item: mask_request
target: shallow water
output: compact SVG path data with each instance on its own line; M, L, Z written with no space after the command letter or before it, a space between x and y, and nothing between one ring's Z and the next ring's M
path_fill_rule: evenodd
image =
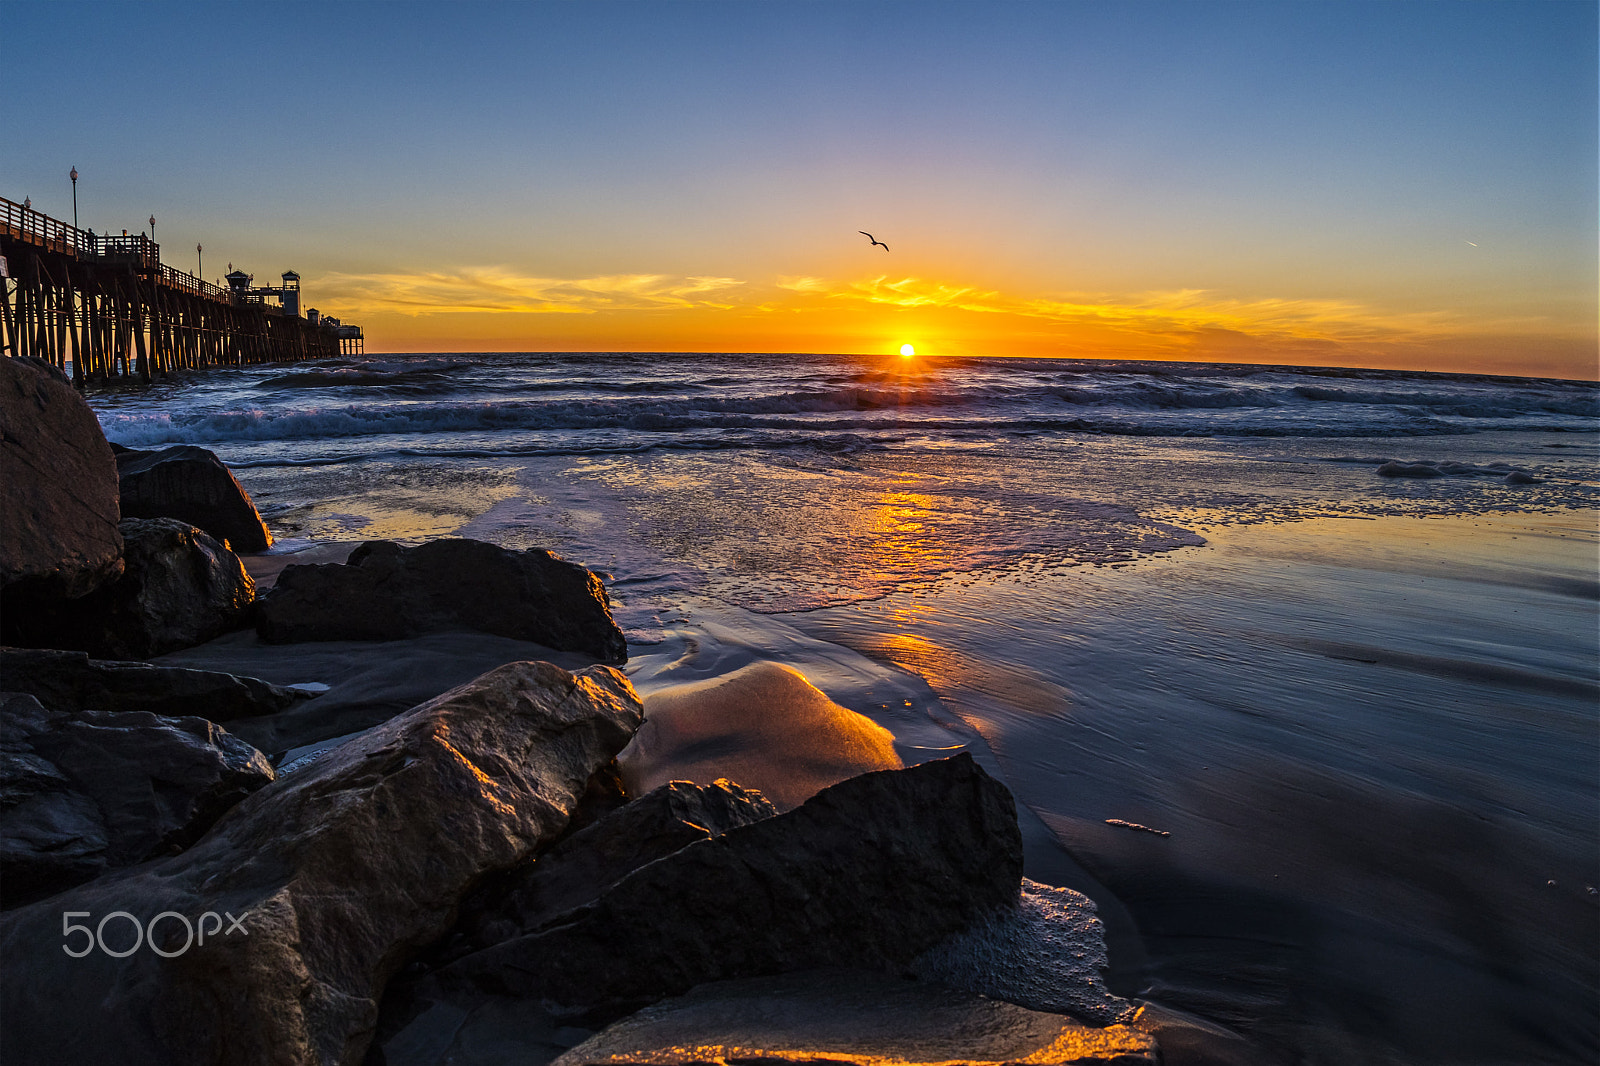
M386 357L198 375L185 386L94 398L110 437L125 444L202 443L233 464L288 550L315 542L461 535L553 550L605 572L641 690L722 674L760 658L789 663L835 700L888 727L908 762L970 743L1024 803L1031 877L1097 893L1111 936L1113 986L1243 1027L1286 1062L1585 1062L1596 1058L1600 743L1596 733L1597 390L1592 384L1313 369L987 360L942 363L811 357ZM1380 477L1387 459L1435 464L1439 477Z

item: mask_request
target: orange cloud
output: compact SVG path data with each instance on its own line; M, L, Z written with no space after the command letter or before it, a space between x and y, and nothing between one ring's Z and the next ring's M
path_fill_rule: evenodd
M1448 310L1403 313L1338 299L1241 298L1199 289L1134 293L1015 294L942 280L884 275L840 281L809 275L779 276L761 284L728 277L623 274L564 279L522 275L503 268L469 267L450 272L327 275L314 281L320 301L342 317L366 321L371 350L542 350L897 351L902 341L915 343L919 352L953 355L1028 355L1242 361L1474 370L1594 378L1594 337L1576 335L1539 318L1494 318Z

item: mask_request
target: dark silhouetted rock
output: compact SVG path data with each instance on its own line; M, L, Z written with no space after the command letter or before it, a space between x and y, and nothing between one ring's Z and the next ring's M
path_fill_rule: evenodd
M91 660L85 652L36 649L0 648L0 683L6 690L31 694L47 708L59 711L90 709L109 711L144 711L171 716L194 716L217 722L276 713L306 699L311 694L283 688L258 679L214 671L168 667L139 662Z
M119 450L115 459L119 477L121 513L124 518L173 518L199 528L215 538L226 541L235 552L261 552L272 546L271 536L247 492L214 453L196 446L182 445L155 451Z
M130 865L189 846L231 806L275 777L263 754L211 722L194 717L166 717L143 712L51 711L30 696L6 694L0 731L0 866L4 867L0 904L9 908L48 896L113 868Z
M0 1060L37 1063L199 1064L361 1063L375 1022L377 996L415 949L443 935L465 890L488 872L508 867L556 839L594 772L611 761L642 720L642 707L623 674L601 665L573 674L547 663L510 663L372 730L247 798L182 855L102 877L52 899L0 915L0 953L28 964L0 969ZM155 930L164 958L147 947L119 959L98 951L75 959L61 953L63 911L88 912L96 919L121 909L146 922L164 910L197 919L205 912L234 915L245 932L221 932L186 947L183 924L170 918ZM63 1025L62 1004L93 1004L93 1025Z
M827 966L896 970L987 911L1016 902L1022 880L1022 845L1011 794L964 754L910 768L869 773L827 788L794 810L699 841L636 870L588 903L530 933L452 962L431 977L446 994L460 988L538 998L586 1019L606 1020L708 981Z
M567 911L595 900L605 889L638 868L695 842L778 814L776 808L760 794L724 780L705 787L682 781L668 783L606 815L595 823L567 837L536 859L508 871L478 892L464 905L460 923L461 942L449 955L465 954L535 930Z
M34 602L81 597L121 573L122 539L117 528L119 517L115 462L94 413L60 373L48 365L28 359L0 358L0 581L7 623L23 620Z
M202 531L174 519L126 519L119 525L125 543L123 576L87 596L39 612L25 640L14 641L25 646L80 650L104 659L141 659L197 645L249 623L248 612L254 602L254 585L236 555Z
M972 1066L1025 1063L1036 1066L1153 1066L1161 1061L1152 1037L1127 1025L1092 1028L1064 1015L1039 1012L977 995L871 972L817 970L780 976L710 983L679 998L656 1004L614 1024L556 1059L554 1066L700 1066L714 1062L857 1064L863 1066L934 1064Z
M598 577L586 569L542 550L511 551L480 541L446 538L408 549L387 541L367 542L353 552L347 563L288 567L282 571L271 594L263 599L257 625L261 638L272 643L343 640L396 640L432 632L466 629L540 643L557 650L582 652L604 662L626 662L626 641L610 615L606 593Z

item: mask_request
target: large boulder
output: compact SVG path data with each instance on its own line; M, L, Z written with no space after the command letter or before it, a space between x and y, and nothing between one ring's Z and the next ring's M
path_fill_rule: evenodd
M263 640L274 643L345 640L396 640L433 632L465 629L539 643L558 650L581 652L603 662L626 662L626 640L612 619L603 585L594 573L543 550L510 551L485 542L445 538L407 549L388 541L367 542L353 552L345 564L294 566L283 569L270 595L263 599L256 628Z
M25 646L80 650L105 659L142 659L197 645L249 623L248 612L254 602L254 584L235 554L202 531L174 519L126 519L119 526L125 543L123 576L87 596L38 611L28 620L26 632L16 634L13 642Z
M924 1064L975 1066L1026 1063L1037 1066L1152 1066L1161 1061L1154 1039L1132 1026L1090 1027L1061 1014L1039 1012L970 993L863 971L820 970L779 976L706 984L681 997L653 1005L607 1028L556 1059L553 1066L704 1066L708 1063L827 1063L831 1066L914 1066Z
M272 546L272 537L245 489L214 453L194 445L181 445L156 451L118 450L116 457L122 517L138 518L173 518L201 529L218 540L225 540L235 552L262 552Z
M608 1020L703 982L826 966L895 970L982 915L1018 901L1023 849L1012 795L965 754L905 769L868 773L825 789L794 810L698 841L632 872L591 902L550 920L545 927L454 961L432 975L442 991L469 990L540 999L584 1020Z
M141 662L93 660L85 652L0 647L0 682L7 690L30 694L51 710L147 711L170 716L196 716L216 722L278 713L310 697L310 693L284 688L259 679L222 672L155 665Z
M508 664L384 724L248 797L184 854L111 875L0 917L0 953L27 963L0 969L0 1060L35 1063L210 1064L361 1063L384 985L416 948L443 935L464 892L488 872L513 865L560 835L593 773L610 762L642 720L642 707L623 675L602 665L573 674L545 662ZM116 910L144 923L152 941L120 958L98 949L73 959L54 949L63 943L63 912L86 913L90 929ZM127 920L119 918L102 932L112 950L123 952L133 936ZM93 1004L93 1025L62 1025L62 1004ZM209 935L190 939L185 917Z
M190 717L164 717L144 712L50 711L31 696L6 693L0 715L0 868L0 905L9 908L48 896L110 870L186 848L239 800L275 779L273 770L262 753L207 720Z
M115 462L93 411L57 370L31 359L0 358L0 588L6 616L29 610L34 601L81 597L121 573L122 539L117 528L119 513Z

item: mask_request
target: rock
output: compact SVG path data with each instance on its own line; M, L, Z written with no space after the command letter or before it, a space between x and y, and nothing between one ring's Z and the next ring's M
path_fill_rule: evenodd
M433 975L441 987L537 998L586 1020L608 1020L706 981L829 966L895 970L985 912L1016 902L1021 881L1022 847L1012 795L965 754L904 769L867 773L824 790L794 810L696 842L634 871L589 903L534 931L455 961Z
M1376 472L1381 476L1388 477L1432 478L1444 476L1446 472L1431 464L1422 462L1409 464L1391 460L1378 467Z
M163 716L143 712L51 711L30 696L6 693L0 737L0 862L6 874L0 885L0 905L9 908L48 896L111 869L130 865L189 846L231 806L275 777L263 754L206 719Z
M115 459L118 471L121 515L128 518L171 518L199 528L218 540L225 540L235 552L262 552L271 547L273 540L246 490L214 453L196 446L182 445L155 451L119 450Z
M139 662L92 660L83 652L36 649L0 648L0 682L7 690L31 694L50 710L146 711L169 716L192 716L220 722L283 711L311 695L256 679L221 672L161 666Z
M509 871L479 891L463 907L461 944L451 956L458 956L536 930L567 911L595 900L605 889L635 870L695 842L778 814L775 807L761 795L725 780L704 787L684 782L670 782L616 810L565 839L536 859Z
M823 788L866 772L902 767L892 734L868 718L833 702L795 669L775 662L757 661L724 675L658 690L646 698L646 724L618 760L630 790L640 794L676 778L705 784L726 777L758 790L781 810L792 809Z
M26 646L80 650L105 659L141 659L197 645L248 623L247 612L254 602L254 585L235 554L201 531L174 519L126 519L119 525L125 544L125 570L120 578L87 596L39 613L25 640L15 641Z
M442 936L463 893L489 871L508 867L557 837L594 771L609 762L639 724L643 710L623 675L603 666L572 674L546 663L511 663L390 721L244 800L184 854L113 874L0 918L0 953L28 963L0 970L0 1060L39 1063L191 1064L362 1063L383 986L416 948ZM168 917L145 946L119 959L97 949L80 959L59 952L64 912L84 913L92 929L109 913L124 910L143 923L166 911L211 928L202 914L231 915L238 920L188 944L181 920ZM62 1025L62 1003L94 1004L93 1025ZM117 951L133 940L129 922L119 918L104 935Z
M279 576L271 595L263 600L257 627L262 639L273 643L344 640L395 640L427 633L466 629L540 643L558 650L582 652L604 662L626 662L626 642L610 615L606 593L596 574L542 550L511 551L480 541L445 538L407 549L388 541L367 542L353 552L347 563L288 567Z
M115 462L94 413L62 375L52 367L30 359L0 358L0 581L7 624L26 613L34 602L81 597L121 574L122 540L117 528L119 517Z
M275 753L358 733L407 711L510 661L546 661L570 670L580 670L594 661L589 656L559 652L535 643L466 632L432 634L395 642L322 642L284 646L264 644L253 630L231 633L201 646L161 656L160 663L260 677L281 684L315 681L329 684L330 691L275 714L229 722L229 729L264 751Z
M703 985L684 996L648 1007L600 1032L555 1060L555 1066L690 1066L733 1062L858 1064L862 1066L929 1064L998 1064L1153 1066L1161 1061L1151 1036L1123 1024L1094 1029L1064 1015L1043 1013L969 993L871 972L821 970Z

